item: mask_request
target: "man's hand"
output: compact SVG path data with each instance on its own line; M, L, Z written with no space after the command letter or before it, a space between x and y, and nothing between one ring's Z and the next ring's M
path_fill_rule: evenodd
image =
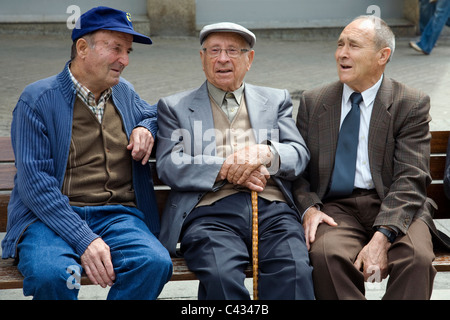
M249 178L253 172L261 167L270 164L273 156L270 150L270 147L266 145L259 145L248 146L239 150L227 157L219 173L219 178L223 180L225 179L234 184L239 185L243 185Z
M267 183L267 180L270 179L270 175L267 168L266 167L261 165L260 167L252 172L250 176L242 185L246 187L252 191L261 192L264 190Z
M310 244L314 242L316 233L318 226L322 223L326 223L331 226L338 226L334 219L318 209L314 206L311 206L306 212L303 218L303 225L305 232L306 245L308 250L310 249Z
M141 161L142 165L145 165L149 160L154 143L154 139L150 131L143 127L136 127L132 132L130 136L130 140L127 149L131 151L132 158L137 161Z
M107 286L112 286L114 282L115 278L115 274L113 268L109 247L101 238L97 238L89 245L81 257L81 263L87 275L93 284L98 284L104 288Z
M391 245L386 236L380 232L376 231L373 236L369 243L360 251L354 264L355 267L363 272L365 281L375 282L380 282L387 277L388 273L388 265L387 252Z

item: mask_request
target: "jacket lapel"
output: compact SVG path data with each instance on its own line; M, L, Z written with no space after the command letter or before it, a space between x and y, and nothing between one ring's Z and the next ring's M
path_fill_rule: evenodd
M320 179L319 186L322 186L323 190L318 190L318 194L325 195L329 182L330 182L333 169L339 131L341 113L342 89L342 84L338 82L332 87L330 91L327 91L327 96L324 97L322 105L317 106L320 108L318 113L319 115L317 124L319 128L319 164Z
M205 147L211 143L214 143L214 151L215 149L215 134L205 135L205 132L213 133L214 126L214 122L211 107L210 99L208 93L206 82L196 91L196 92L191 102L187 104L187 108L189 111L189 119L191 127L191 136L194 155L202 154ZM203 141L205 137L212 140L210 141Z
M380 197L383 198L384 192L381 169L382 171L388 136L391 116L388 110L391 106L393 102L392 87L392 83L385 76L381 85L374 102L370 123L368 148L370 168L374 184Z
M267 112L269 107L267 106L268 99L257 92L251 84L245 84L245 96L246 104L250 122L255 134L255 138L258 144L262 142L262 141L271 139L271 132L268 132L268 129L273 127L272 122L273 124L274 119L269 119L271 113Z

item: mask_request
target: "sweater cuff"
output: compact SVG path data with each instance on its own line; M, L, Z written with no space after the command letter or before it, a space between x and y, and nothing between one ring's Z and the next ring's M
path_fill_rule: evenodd
M151 133L154 139L156 140L156 136L158 128L158 127L157 123L155 119L146 119L137 124L135 127L143 127L149 130Z
M82 230L77 236L78 241L76 241L75 248L75 250L80 257L83 255L87 248L95 239L100 238L100 236L94 233L88 228L88 230Z

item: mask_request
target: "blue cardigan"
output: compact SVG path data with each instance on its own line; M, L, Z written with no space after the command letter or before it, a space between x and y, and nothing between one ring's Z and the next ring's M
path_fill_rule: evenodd
M76 96L76 92L68 71L68 63L60 74L33 83L25 88L13 112L13 119L11 127L11 138L16 160L17 172L14 179L14 186L8 207L8 217L7 232L2 243L2 258L16 257L17 244L26 227L38 219L45 223L73 247L80 256L92 241L98 237L72 209L66 196L61 193L61 189L68 159L72 128L73 108ZM136 126L142 126L150 130L156 138L157 124L157 115L156 106L151 106L141 99L134 90L131 84L122 78L119 83L112 88L112 99L122 118L127 137ZM144 219L151 231L158 236L160 225L150 166L132 160L134 190L138 209L144 213Z

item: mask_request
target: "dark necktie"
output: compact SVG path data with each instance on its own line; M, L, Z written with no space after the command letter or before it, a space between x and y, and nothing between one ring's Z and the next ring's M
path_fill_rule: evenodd
M327 197L340 197L352 194L354 186L354 182L356 167L357 150L359 138L360 116L360 110L359 105L362 100L362 96L360 93L354 92L350 98L352 106L350 111L347 115L342 124L339 134L337 149L335 158L335 162L330 189L328 193Z

